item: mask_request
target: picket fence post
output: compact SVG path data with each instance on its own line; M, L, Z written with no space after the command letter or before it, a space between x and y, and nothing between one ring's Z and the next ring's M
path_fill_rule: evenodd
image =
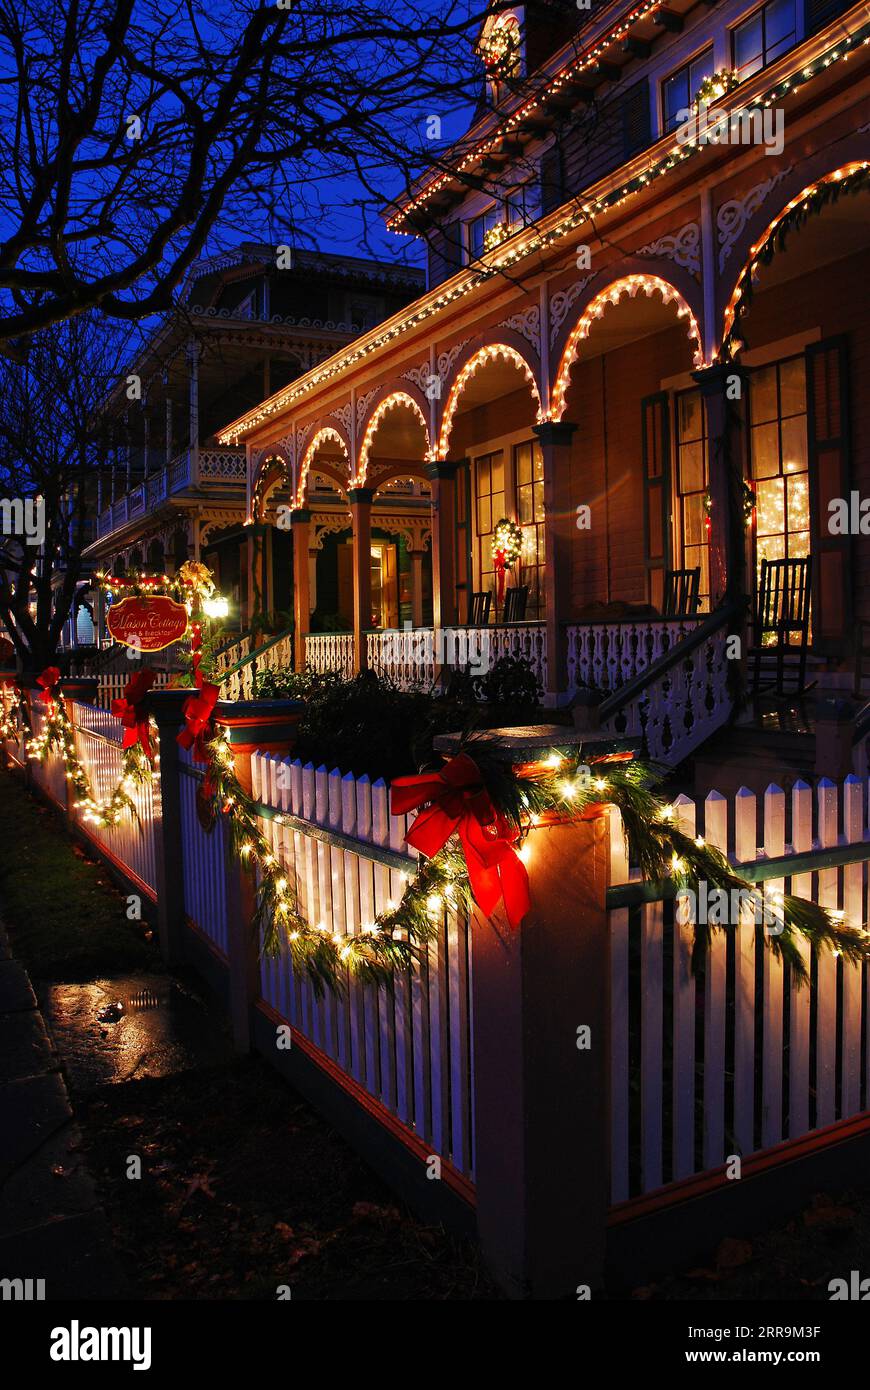
M472 977L477 1209L478 1235L487 1263L512 1297L580 1297L602 1285L610 1188L610 945L606 907L610 832L606 810L592 818L536 828L527 839L531 910L518 930L512 929L500 907L490 918L476 911L472 923Z
M250 1052L252 1045L252 1008L260 993L260 943L251 927L256 887L253 876L229 850L225 858L227 930L227 951L229 971L229 1008L234 1044L238 1052ZM227 733L234 757L235 773L243 790L250 795L252 791L252 756L255 752L271 753L283 758L295 741L296 727L303 708L302 702L294 700L217 702L215 712L216 726Z
M158 937L162 954L168 965L177 964L183 958L184 902L183 847L180 784L178 733L183 723L182 706L190 694L189 690L180 689L171 691L152 691L148 697L148 708L157 723L160 776L155 782L153 831L154 835L158 924Z

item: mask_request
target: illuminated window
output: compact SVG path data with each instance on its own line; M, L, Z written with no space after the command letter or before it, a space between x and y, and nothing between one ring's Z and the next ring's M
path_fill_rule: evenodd
M763 559L801 558L810 555L810 507L808 469L805 365L803 357L795 357L751 372L749 393L749 419L751 475L756 496L755 567L757 585Z
M530 619L543 618L545 606L545 590L544 586L545 556L544 495L543 460L540 442L537 440L514 447L514 469L516 484L516 513L523 537L519 576L514 582L530 585L526 615Z
M484 254L487 232L503 223L502 210L500 204L493 204L490 208L467 224L468 251L470 260L478 258Z
M498 522L506 513L504 453L500 450L489 454L478 457L475 461L475 492L479 587L482 592L492 591L495 596L496 588L492 551L492 535Z
M664 126L665 131L671 131L684 120L704 80L714 73L712 45L696 57L678 69L662 83L662 102Z
M796 29L796 9L795 0L771 0L734 30L732 36L733 65L739 80L743 81L772 62L795 44L797 36Z
M676 459L677 469L676 488L677 518L683 568L690 569L700 566L699 612L709 611L710 586L709 575L709 539L707 527L706 499L709 480L708 445L705 407L699 389L678 393L676 400Z

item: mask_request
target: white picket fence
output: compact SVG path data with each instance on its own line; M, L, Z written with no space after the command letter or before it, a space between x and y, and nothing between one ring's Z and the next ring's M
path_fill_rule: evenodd
M308 981L295 975L289 956L261 961L262 996L276 1011L460 1173L471 1179L474 1169L473 1101L470 1008L470 946L468 922L458 913L447 911L437 937L425 950L424 959L395 980L392 988L365 986L349 981L346 995L317 997ZM356 935L385 907L402 896L406 872L370 857L377 847L403 852L408 819L389 814L388 789L382 780L375 781L257 753L252 757L253 795L266 805L352 839L352 847L339 845L271 819L262 824L297 889L299 903L311 924L325 923L336 936Z
M228 930L226 872L228 848L226 824L221 818L209 832L204 829L197 814L196 795L203 778L203 769L194 763L190 751L178 748L179 763L180 807L182 831L184 906L186 917L206 935L215 947L226 957L228 946Z
M764 927L750 920L714 933L701 976L691 975L692 924L675 924L672 901L610 908L611 957L612 1199L614 1204L719 1166L732 1154L749 1155L862 1113L870 1103L867 1059L870 1055L870 970L800 945L812 982L801 988L764 943ZM814 852L818 861L826 850L848 845L869 846L867 781L850 775L840 787L823 779L815 790L799 781L788 798L779 787L769 787L761 802L744 787L731 802L714 790L699 808L686 796L674 802L680 825L743 863ZM765 894L788 891L844 913L846 921L858 927L867 922L868 864L859 861L764 881ZM611 811L611 883L618 886L638 878L627 866L619 814Z
M123 698L128 681L137 668L129 666L127 670L119 673L100 674L97 695L97 700L100 707L109 711L114 700ZM158 670L155 674L154 689L165 688L172 678L172 673Z

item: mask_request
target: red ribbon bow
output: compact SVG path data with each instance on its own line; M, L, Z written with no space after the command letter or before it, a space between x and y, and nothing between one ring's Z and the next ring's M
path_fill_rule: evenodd
M60 671L58 667L50 666L45 668L37 680L38 685L43 687L41 695L41 699L46 703L52 703L54 696L53 691L60 679Z
M152 755L150 740L149 718L143 707L144 698L156 679L156 673L150 669L142 669L131 676L125 687L123 697L112 701L111 712L121 720L124 730L122 746L125 749L140 742L147 758L151 761Z
M472 894L483 912L489 917L502 899L511 926L517 929L530 907L528 872L512 845L517 836L503 816L496 812L477 765L466 753L453 756L438 773L396 778L391 787L391 812L396 815L404 814L427 803L432 803L417 816L407 835L407 842L429 858L435 855L455 832L459 835L466 862Z
M210 759L205 745L211 734L212 716L220 691L220 686L203 680L198 670L196 676L198 690L188 698L183 708L186 727L181 730L177 736L177 742L186 749L193 749L193 761L207 763Z

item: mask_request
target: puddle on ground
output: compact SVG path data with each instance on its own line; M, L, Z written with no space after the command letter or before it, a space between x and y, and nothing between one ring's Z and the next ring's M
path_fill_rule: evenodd
M149 1077L160 1077L221 1062L232 1055L231 1043L204 999L178 979L168 976L138 973L80 984L57 984L43 987L41 1005L74 1091L87 1092L101 1086Z

